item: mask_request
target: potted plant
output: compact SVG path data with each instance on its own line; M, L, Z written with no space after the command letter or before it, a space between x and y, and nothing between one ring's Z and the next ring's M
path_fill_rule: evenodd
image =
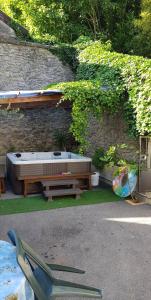
M110 182L112 181L116 173L119 169L119 167L125 166L127 162L128 161L120 159L120 153L119 155L120 150L121 150L127 147L127 145L123 144L118 144L116 145L111 145L108 149L104 154L101 158L100 156L100 162L101 160L103 164L104 162L104 167L102 171L101 172L101 176Z
M103 148L97 148L92 158L92 162L98 171L98 172L93 173L95 174L99 172L99 175L110 183L111 183L114 177L120 175L121 173L125 173L125 174L131 171L137 172L137 164L133 161L128 161L125 159L121 158L121 150L127 148L127 144L118 144L116 145L112 145L108 148L106 152L105 152Z

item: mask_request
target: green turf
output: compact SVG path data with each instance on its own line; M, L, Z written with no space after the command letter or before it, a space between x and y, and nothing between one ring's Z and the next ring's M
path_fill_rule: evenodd
M25 198L12 199L6 200L0 200L0 215L29 212L36 211L46 210L59 208L75 206L84 205L89 205L102 203L109 202L118 201L121 199L115 195L110 189L98 189L100 190L91 191L87 191L82 194L80 198L81 199L69 198L57 198L52 202L48 202L41 196L29 196Z

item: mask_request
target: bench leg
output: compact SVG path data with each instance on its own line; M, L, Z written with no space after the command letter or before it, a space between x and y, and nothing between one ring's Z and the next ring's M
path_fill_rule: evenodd
M48 202L52 202L53 201L52 196L49 196L47 200Z
M80 199L80 195L78 194L77 193L75 198L77 199Z
M24 182L24 189L23 194L24 192L24 197L28 196L27 195L27 185L28 185L25 179Z
M91 190L92 189L91 180L91 175L89 175L88 180L88 189Z

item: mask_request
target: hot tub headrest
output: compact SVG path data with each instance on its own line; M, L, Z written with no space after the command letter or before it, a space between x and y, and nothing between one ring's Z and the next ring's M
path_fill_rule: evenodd
M52 155L57 156L61 156L61 152L57 151L52 153L54 154Z
M18 158L21 157L21 153L17 153L14 155Z

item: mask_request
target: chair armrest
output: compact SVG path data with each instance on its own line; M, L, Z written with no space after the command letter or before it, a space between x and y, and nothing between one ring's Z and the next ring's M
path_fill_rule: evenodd
M86 272L83 270L67 266L60 265L56 264L47 264L48 267L52 270L59 271L70 272L83 274Z

